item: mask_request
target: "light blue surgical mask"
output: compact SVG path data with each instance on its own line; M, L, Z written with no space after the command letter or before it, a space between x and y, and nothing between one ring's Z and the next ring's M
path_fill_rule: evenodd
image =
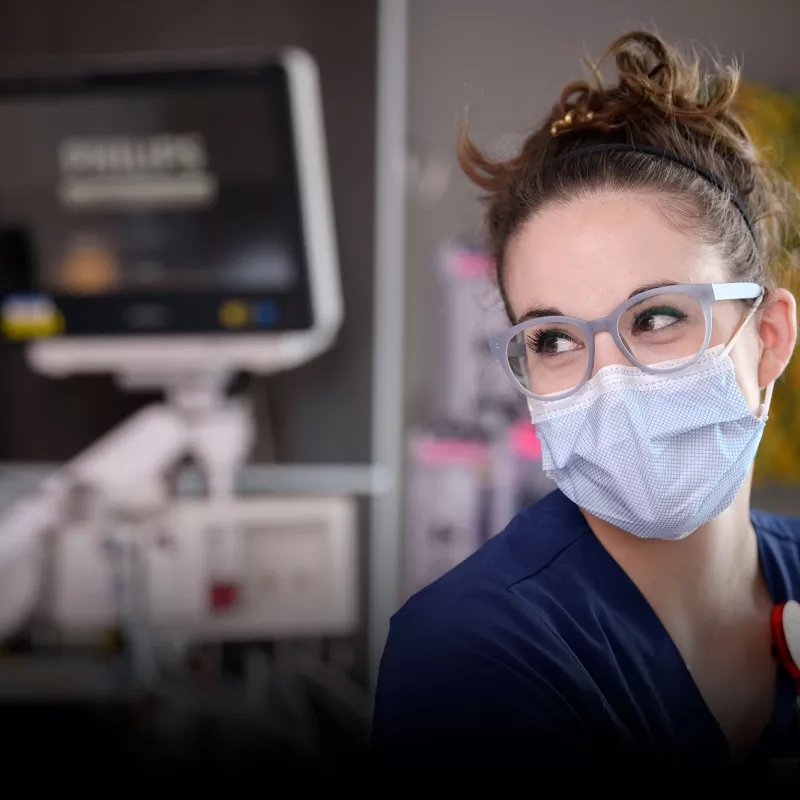
M756 415L750 410L737 382L734 365L729 354L748 317L728 344L710 349L680 373L648 374L632 366L609 366L601 369L575 394L561 400L528 400L531 417L541 442L544 469L566 496L591 514L627 532L646 539L680 540L721 513L733 502L748 475L766 423L773 384L767 387L765 399Z

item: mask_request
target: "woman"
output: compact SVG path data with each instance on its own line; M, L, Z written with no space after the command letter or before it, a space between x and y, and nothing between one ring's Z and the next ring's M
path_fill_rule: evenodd
M378 685L373 737L378 753L390 763L452 767L506 764L540 769L555 764L658 764L672 768L774 763L800 753L796 682L774 653L771 620L774 605L800 598L800 522L750 509L752 464L767 416L772 387L786 367L796 342L796 302L768 270L783 257L780 217L790 199L789 185L770 175L731 109L739 76L730 68L703 75L657 37L635 31L610 46L620 78L614 87L570 83L544 125L529 136L517 156L499 164L486 158L462 132L458 155L467 174L488 193L488 224L502 295L513 327L491 341L493 351L527 400L542 445L544 466L560 488L521 514L471 558L411 599L393 618Z

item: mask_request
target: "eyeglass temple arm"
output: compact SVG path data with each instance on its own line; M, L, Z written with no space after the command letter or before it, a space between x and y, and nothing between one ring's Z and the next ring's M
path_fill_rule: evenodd
M749 310L723 351L725 355L729 353L747 324L756 312L764 297L764 289L757 284L749 283L735 283L731 284L713 284L715 299L747 299L758 298L757 302ZM768 414L772 398L774 386L774 380L767 385L763 401L761 405L763 415Z
M735 332L723 351L727 355L731 350L749 321L755 314L763 299L763 293L758 296L757 301L749 310L743 319ZM745 299L743 298L728 298L731 299ZM743 286L748 284L739 284Z
M737 282L735 283L716 283L712 285L715 300L753 299L761 296L765 290L758 284L750 282Z

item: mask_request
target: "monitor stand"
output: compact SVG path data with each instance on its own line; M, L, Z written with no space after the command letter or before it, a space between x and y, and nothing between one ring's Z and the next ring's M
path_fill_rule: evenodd
M125 573L142 531L154 522L170 503L169 476L180 461L191 456L205 472L208 490L208 510L223 535L227 524L224 507L234 497L236 477L253 444L255 432L250 406L244 397L228 397L229 376L221 373L159 374L156 370L140 373L125 373L123 384L128 389L162 389L165 401L146 405L41 483L37 491L19 500L0 516L0 575L9 576L0 589L0 640L21 627L36 607L44 578L41 567L49 533L74 524L94 532L113 557L117 578L120 619L133 615L129 587L125 588ZM148 672L147 659L139 653L143 680ZM236 537L231 530L227 538L235 550ZM131 642L139 640L134 631Z

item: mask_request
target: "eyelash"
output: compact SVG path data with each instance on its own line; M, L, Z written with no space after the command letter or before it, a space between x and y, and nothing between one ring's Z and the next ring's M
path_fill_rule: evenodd
M528 346L535 352L541 352L540 349L546 337L550 337L556 334L560 334L560 338L564 338L570 341L574 341L574 339L565 332L557 329L552 329L550 330L538 330L534 333L528 336Z
M687 319L687 315L672 306L663 306L661 307L652 307L634 314L634 325L638 325L642 319L661 315L666 316L671 316L677 323Z

